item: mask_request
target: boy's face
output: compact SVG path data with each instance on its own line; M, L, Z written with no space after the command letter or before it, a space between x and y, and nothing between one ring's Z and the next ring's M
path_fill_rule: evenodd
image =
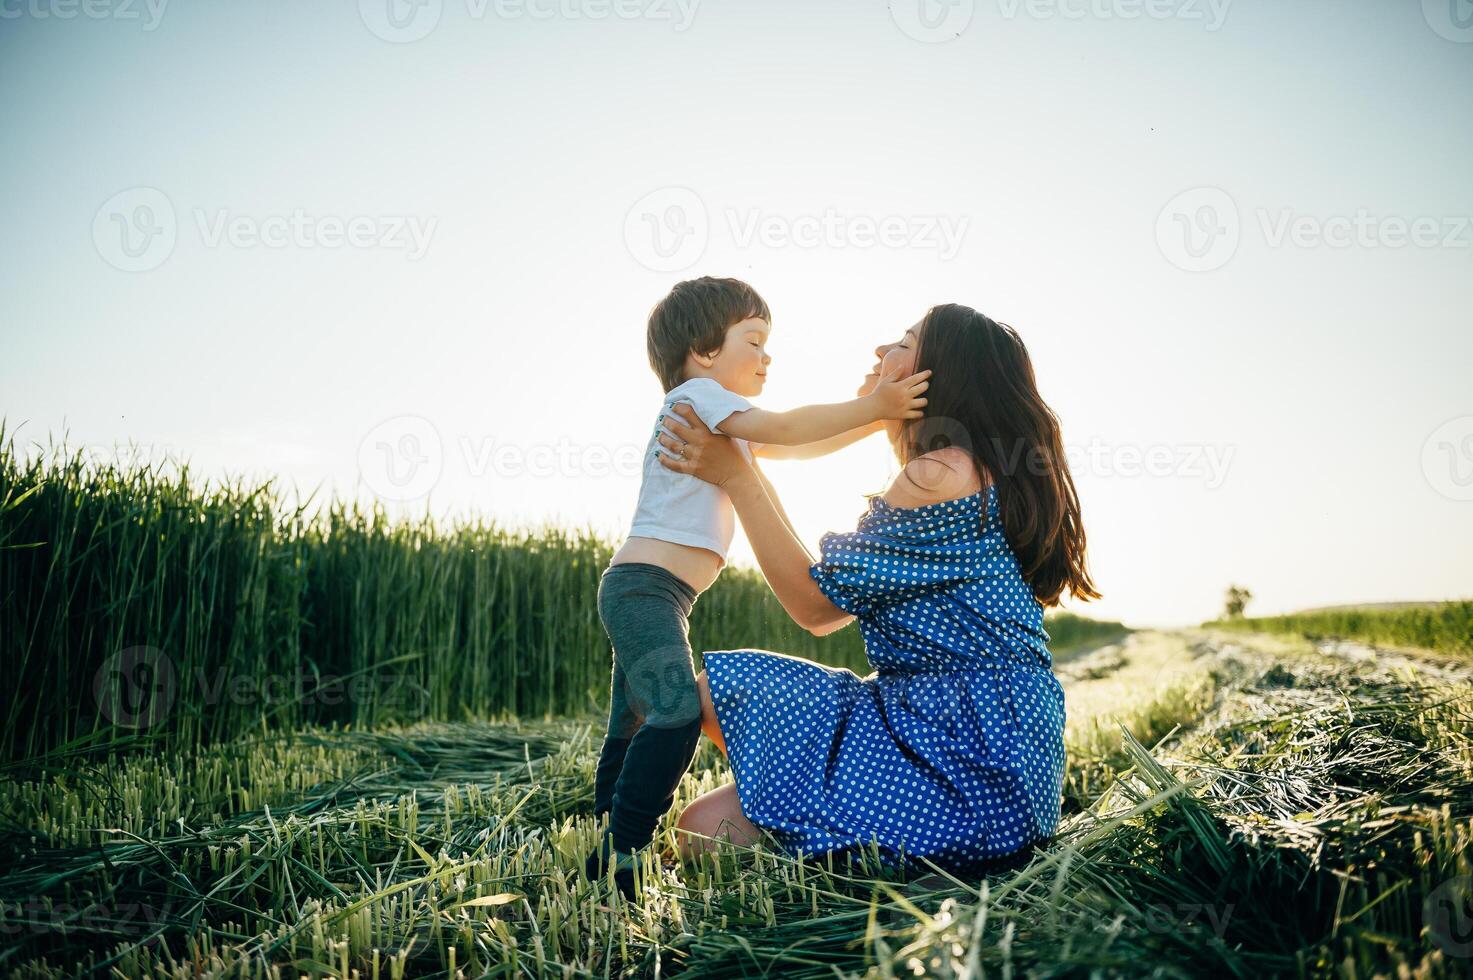
M688 366L700 367L699 372L687 371L687 377L703 376L712 378L729 390L744 397L755 397L762 392L771 358L766 352L766 344L771 326L764 320L754 317L742 320L727 329L721 349L713 355L688 355Z

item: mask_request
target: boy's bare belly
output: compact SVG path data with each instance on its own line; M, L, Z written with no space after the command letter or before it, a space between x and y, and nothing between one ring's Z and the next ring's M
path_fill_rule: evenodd
M667 570L690 585L698 595L708 589L719 575L724 561L718 554L707 549L650 538L630 536L615 553L610 563L639 562L657 565Z

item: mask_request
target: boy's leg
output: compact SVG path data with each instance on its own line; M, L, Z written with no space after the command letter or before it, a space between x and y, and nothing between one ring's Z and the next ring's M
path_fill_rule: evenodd
M689 767L699 740L700 710L688 637L688 615L696 597L688 585L660 568L626 568L606 574L600 586L599 612L614 647L625 698L631 711L644 719L625 749L622 767L615 782L610 813L610 829L605 848L628 854L649 843L659 819L670 809L676 785Z
M610 829L615 850L629 853L650 843L661 817L670 810L677 787L690 766L699 743L701 728L701 714L689 645L682 636L682 643L649 650L627 674L635 701L649 706L644 721L630 742L614 792Z
M596 771L594 809L595 818L611 811L616 782L622 769L630 742L643 720L629 705L623 671L616 657L611 674L610 708L608 725Z

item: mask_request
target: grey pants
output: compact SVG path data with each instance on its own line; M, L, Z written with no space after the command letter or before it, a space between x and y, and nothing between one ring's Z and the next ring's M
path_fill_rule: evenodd
M688 617L697 597L690 585L660 566L633 561L610 566L600 581L597 600L599 614L614 651L607 736L630 739L643 722L659 728L675 728L700 718L700 705L695 683L693 658L688 636Z
M688 633L688 617L697 595L690 585L660 566L633 562L608 566L601 579L597 599L600 617L613 647L609 721L596 772L594 815L609 814L608 834L614 849L628 854L648 844L661 817L671 809L676 788L691 763L700 738L700 706Z

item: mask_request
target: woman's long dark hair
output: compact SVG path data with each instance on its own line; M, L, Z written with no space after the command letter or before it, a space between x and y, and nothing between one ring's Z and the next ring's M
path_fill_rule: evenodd
M1046 607L1057 606L1065 588L1078 600L1100 599L1086 567L1086 540L1078 500L1063 448L1059 419L1038 394L1033 368L1026 347L1013 329L963 305L949 304L932 307L921 324L915 372L931 369L924 418L903 422L897 439L901 466L929 452L952 446L970 453L981 476L989 475L998 486L999 511L1005 535L1037 600Z

